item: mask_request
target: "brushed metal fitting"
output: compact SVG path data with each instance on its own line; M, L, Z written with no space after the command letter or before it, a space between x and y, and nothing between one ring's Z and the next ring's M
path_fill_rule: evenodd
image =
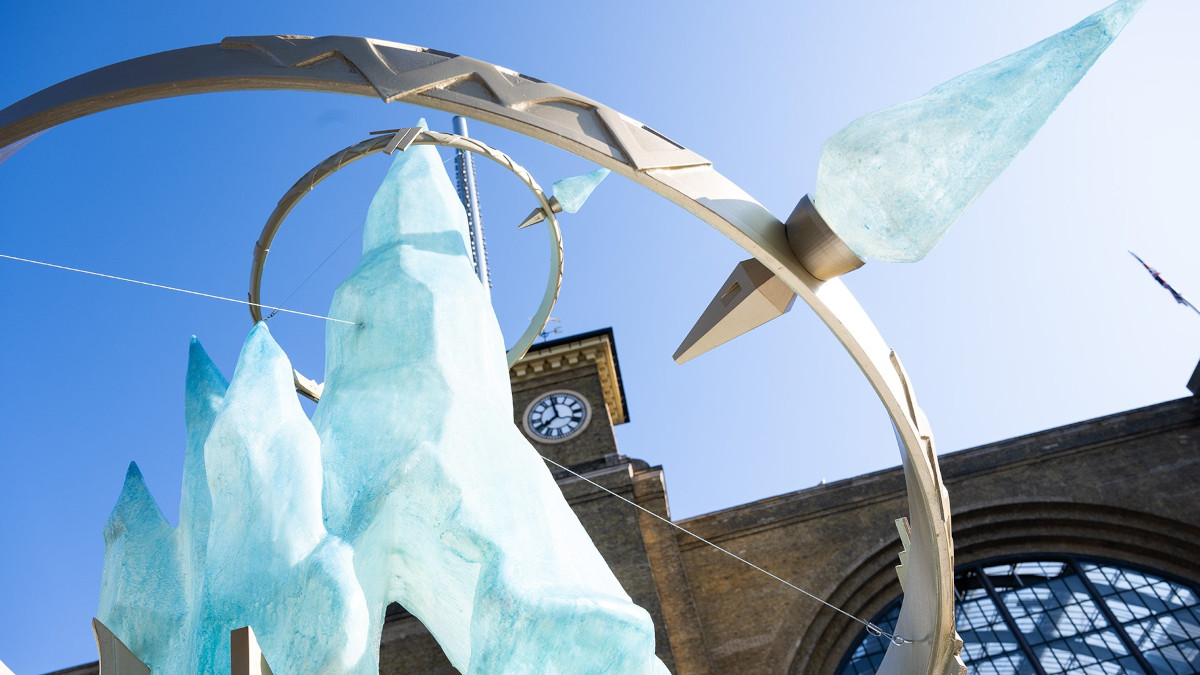
M786 221L786 235L791 249L805 269L816 278L824 281L843 275L864 265L865 261L854 253L831 229L817 210L808 195L804 195Z

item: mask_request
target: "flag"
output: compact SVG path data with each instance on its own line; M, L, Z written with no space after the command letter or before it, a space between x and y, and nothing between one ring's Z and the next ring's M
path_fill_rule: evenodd
M1156 282L1170 293L1177 303L1187 306L1200 313L1200 309L1198 309L1187 300L1164 280L1159 272L1150 266L1132 251L1128 251L1142 265Z

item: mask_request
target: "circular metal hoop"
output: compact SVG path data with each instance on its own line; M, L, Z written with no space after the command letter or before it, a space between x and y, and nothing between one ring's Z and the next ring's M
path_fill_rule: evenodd
M0 162L34 139L38 133L86 115L146 101L216 92L262 90L301 90L374 97L386 103L402 102L478 119L547 143L604 166L687 210L754 256L805 302L847 350L875 391L893 423L901 446L911 530L905 598L900 619L904 635L919 635L920 648L889 651L882 673L936 673L958 671L953 548L950 504L934 447L932 432L901 361L841 279L819 281L797 260L787 236L785 224L698 154L620 112L588 97L480 60L416 46L354 36L229 36L219 43L173 49L106 66L63 81L0 110ZM482 88L459 87L467 78L485 83Z
M254 322L261 321L261 282L270 245L288 215L304 196L324 180L342 168L364 157L380 152L390 154L398 149L402 151L409 145L438 145L476 153L493 161L510 171L530 189L546 217L551 263L546 285L540 305L523 334L506 353L509 368L523 356L546 325L557 299L561 286L563 270L562 240L559 225L548 198L529 172L505 154L473 138L421 129L409 143L400 148L404 133L415 130L401 129L391 133L375 136L348 147L322 161L295 183L281 199L267 221L255 246L249 290L250 311ZM324 385L293 371L297 392L318 402Z

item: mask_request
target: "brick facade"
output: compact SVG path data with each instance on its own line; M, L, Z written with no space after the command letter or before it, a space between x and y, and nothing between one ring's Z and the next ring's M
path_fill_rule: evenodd
M1134 563L1200 584L1200 395L943 455L940 460L952 507L957 564L1015 554L1076 554ZM779 673L831 675L860 634L861 626L563 471L554 470L565 497L631 597L654 617L658 653L671 670L682 675ZM682 526L751 560L856 615L871 618L902 592L895 572L900 546L894 520L907 512L903 473L898 467L774 497L680 521ZM533 442L538 451L664 518L670 518L663 471L618 453L612 426L628 419L610 330L539 344L512 372L516 424L530 402L549 390L570 389L585 397L593 408L591 423L575 439L553 444ZM455 672L418 620L393 605L381 644L381 672L438 675ZM92 664L58 672L65 675L94 675Z

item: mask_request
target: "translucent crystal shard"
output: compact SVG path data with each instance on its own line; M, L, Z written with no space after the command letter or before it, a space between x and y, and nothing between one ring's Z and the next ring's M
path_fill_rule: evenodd
M201 597L211 518L212 503L205 466L204 446L229 385L194 335L190 344L185 396L185 418L187 437L177 536L183 557L185 590L189 605ZM192 612L185 633L194 634L197 628L198 615ZM193 656L189 662L195 662L197 657Z
M351 547L325 533L321 508L322 473L318 437L295 396L291 364L260 322L248 336L229 387L206 440L204 451L212 504L212 519L200 602L191 609L200 615L194 639L198 652L198 665L179 664L179 673L193 666L200 673L229 672L229 634L236 628L251 625L273 667L281 673L344 673L366 653L367 609L354 575Z
M820 156L814 202L827 223L857 255L893 262L911 262L923 258L973 200L992 182L1011 162L1143 4L1145 0L1120 0L1071 28L1027 48L948 81L919 98L857 119L826 141Z
M134 464L105 531L106 553L98 618L156 673L228 673L230 664L229 631L251 624L282 672L343 672L361 659L366 650L367 609L355 578L350 547L326 534L320 507L321 474L319 442L294 393L290 364L262 323L248 337L229 387L196 340L192 342L185 403L188 437L180 526L172 529L162 516Z
M193 672L188 669L176 670L180 664L195 663L193 639L198 617L192 609L201 595L211 509L211 502L204 462L204 444L227 389L226 381L194 336L190 345L185 398L187 437L179 528L171 528L149 492L135 463L131 464L122 493L105 527L106 552L97 617L149 666L169 672Z
M336 292L331 315L362 323L363 327L328 323L326 342L326 385L313 422L320 433L325 472L324 507L329 530L354 545L356 572L371 609L370 645L378 645L385 606L397 601L424 622L455 666L464 673L637 673L666 672L654 654L653 626L647 614L630 601L572 512L540 457L514 425L505 349L497 320L473 271L468 251L465 213L433 147L415 146L399 155L371 205L364 232L364 254L356 269ZM376 659L364 659L355 672L377 673Z
M586 174L562 179L554 183L552 187L553 195L563 207L563 211L570 213L577 213L595 189L611 172L608 168L601 168Z
M155 669L171 666L173 657L187 647L184 635L189 605L184 590L184 569L174 528L169 525L147 487L136 463L130 463L121 494L105 526L104 535L106 547L97 617L106 625L145 663Z
M364 233L364 257L336 294L333 313L360 325L328 324L326 385L313 424L306 418L294 391L292 367L262 322L250 332L228 385L196 340L191 345L185 403L188 439L179 528L167 524L134 464L105 531L106 553L98 618L156 673L229 673L231 630L250 625L272 667L282 673L377 673L382 622L388 604L398 601L424 621L454 664L465 673L666 673L654 653L653 625L648 614L631 602L585 533L538 454L515 427L503 337L467 254L466 216L434 148L416 145L400 154L372 203Z

